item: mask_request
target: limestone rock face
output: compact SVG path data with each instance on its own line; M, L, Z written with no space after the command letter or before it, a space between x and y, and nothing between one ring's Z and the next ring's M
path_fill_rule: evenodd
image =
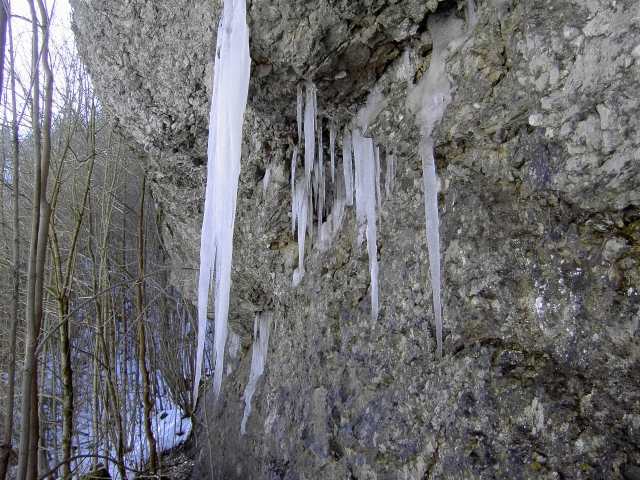
M248 3L253 64L238 202L230 322L240 339L238 351L230 351L221 399L202 398L197 442L200 478L309 479L313 478L448 479L630 479L640 464L640 343L640 4L635 0L480 0L477 23L447 59L446 69L454 87L452 100L435 134L440 197L445 357L436 359L421 175L420 130L406 102L430 64L432 41L427 25L429 16L447 13L465 19L468 2L425 0L254 0ZM72 0L78 44L104 105L118 118L124 131L148 151L148 167L163 238L173 262L172 282L193 300L202 213L212 56L220 4L210 0ZM328 249L307 245L306 276L297 288L291 286L298 250L290 227L289 161L297 135L295 107L297 85L307 79L316 83L321 116L345 127L362 110L384 155L398 158L396 186L379 213L380 317L374 322L370 315L370 285L366 249L358 246L354 212L349 207L340 234ZM254 317L269 310L274 318L266 369L255 394L245 437L240 435L244 388L248 380ZM263 180L268 169L270 181L265 190Z

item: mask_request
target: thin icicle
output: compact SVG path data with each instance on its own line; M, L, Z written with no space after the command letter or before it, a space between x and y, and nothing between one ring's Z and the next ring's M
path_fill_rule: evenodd
M335 238L338 234L342 225L345 211L345 194L344 183L341 179L340 171L338 174L338 179L334 186L335 195L331 211L327 216L326 221L321 226L319 232L319 239L317 243L317 247L319 251L325 251L330 248Z
M252 410L251 402L256 390L259 379L263 375L268 353L268 346L271 322L271 313L264 313L257 315L254 321L254 338L252 348L252 358L250 370L250 376L243 395L245 404L243 416L241 424L241 433L243 436L246 432L246 425Z
M359 130L354 130L352 136L354 160L354 181L356 216L356 222L358 230L357 241L359 247L364 239L364 226L366 222L365 199L364 195L365 191L363 173L365 169L362 162L369 158L363 151L364 147L364 139ZM373 158L370 166L373 168Z
M266 170L263 179L262 183L263 185L263 193L267 194L266 193L268 189L271 179L272 173L271 166L268 166Z
M315 141L316 119L317 112L316 105L316 90L314 85L310 81L306 85L306 97L304 118L305 160L305 178L308 187L310 186L311 176L315 160Z
M467 0L467 26L469 31L473 29L478 23L478 18L476 2L475 0Z
M291 190L291 197L292 219L292 236L295 232L296 216L297 211L296 210L294 197L295 191L295 185L296 171L299 153L298 147L297 146L293 148L293 153L291 161L291 176L290 180Z
M301 145L302 141L302 132L303 132L302 128L303 106L303 92L302 85L298 83L297 90L297 106L296 110L297 116L298 141L298 145Z
M335 124L331 121L330 128L330 152L331 176L332 184L336 185L335 184L335 151L336 131Z
M395 156L391 154L387 154L386 157L385 187L386 199L389 199L393 191L394 184L395 180L396 161Z
M344 216L346 203L346 199L344 181L341 182L338 178L338 180L335 184L335 189L336 193L333 207L331 217L332 224L333 236L337 235L342 225L343 220Z
M326 187L325 182L324 159L323 138L322 119L321 116L318 120L318 153L317 174L318 182L317 213L318 228L321 228L324 213L325 195Z
M353 179L352 143L351 132L345 130L343 138L343 168L345 187L346 206L353 206L353 190L354 186Z
M374 321L378 316L378 271L377 248L376 205L375 160L374 144L372 139L363 137L360 131L356 129L353 133L353 140L356 180L356 215L359 228L366 222L366 234L371 284L371 314ZM362 234L358 234L359 239Z
M293 282L294 287L298 285L305 273L304 264L305 240L307 229L309 205L309 196L305 179L300 179L296 184L294 199L294 220L297 224L298 254L299 258L298 268L294 271Z
M380 146L375 145L375 179L376 195L378 211L381 211L381 206L382 202L380 182L381 174Z
M433 49L430 67L408 100L408 106L416 111L418 120L422 125L422 141L420 147L423 164L423 174L427 243L429 256L434 315L436 328L437 356L442 357L442 335L443 327L441 297L442 280L441 271L437 176L435 162L433 133L435 128L440 122L451 99L451 86L445 68L445 62L448 51L456 49L465 38L464 22L453 15L443 14L429 17L428 26L433 42ZM471 21L473 12L469 11Z
M198 338L194 382L194 405L197 401L202 368L207 319L208 299L211 276L215 270L215 332L214 341L215 359L213 388L216 399L220 392L223 374L224 351L226 343L234 226L240 165L243 120L246 106L250 73L249 34L246 18L246 0L225 0L223 14L219 24L214 69L214 81L210 115L208 149L207 181L201 241L201 254L198 290Z
M423 160L423 172L425 212L427 228L427 240L432 288L433 306L435 317L437 348L437 356L442 356L442 332L443 328L441 298L441 282L440 247L437 176L433 154L433 142L431 138L425 138L421 149Z

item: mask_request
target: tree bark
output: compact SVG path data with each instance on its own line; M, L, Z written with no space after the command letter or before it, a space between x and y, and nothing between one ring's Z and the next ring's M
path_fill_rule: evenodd
M39 53L38 42L38 21L33 0L29 0L32 18L32 60L33 88L32 105L33 135L35 148L33 194L32 225L30 239L29 258L27 284L25 356L22 379L21 428L17 480L26 480L31 439L31 412L36 363L35 357L37 340L35 307L35 293L37 258L37 248L40 216L41 178L41 135L39 122L40 114L39 75L38 57Z
M4 2L0 2L0 100L2 97L2 89L4 85L4 67L5 61L6 39L8 27L9 12L6 11Z
M139 275L136 285L136 293L138 312L138 355L139 367L143 385L143 399L145 431L149 448L150 456L149 460L150 464L151 474L155 475L158 470L158 460L155 439L153 434L151 417L153 406L151 395L151 388L149 374L146 364L146 334L145 330L146 312L144 285L144 270L145 258L144 251L145 247L144 228L144 213L146 182L146 174L143 178L138 223L138 269Z
M12 300L9 339L9 346L7 402L6 416L4 420L4 436L0 450L0 480L5 480L7 472L12 445L14 406L17 324L19 312L20 266L19 204L19 182L20 172L17 106L15 89L16 83L14 67L15 63L10 22L9 25L9 47L11 79L12 138L12 144L13 164L12 168L13 200L13 248L12 257L13 265Z
M38 6L41 14L43 27L42 60L45 76L45 90L43 124L41 131L40 124L39 76L38 20L34 0L29 0L32 19L32 72L34 76L32 100L32 115L35 159L34 180L33 209L27 297L25 356L22 384L22 423L17 479L37 478L39 437L39 431L37 383L37 349L43 314L43 292L49 216L50 211L46 193L51 149L50 137L52 108L53 76L49 63L49 20L42 0L38 0Z

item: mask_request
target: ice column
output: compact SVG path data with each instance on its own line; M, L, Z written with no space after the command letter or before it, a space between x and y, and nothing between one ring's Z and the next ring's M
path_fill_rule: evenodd
M378 318L378 277L376 207L375 154L373 140L362 136L360 130L356 129L353 132L353 144L355 164L356 188L356 216L359 229L366 225L366 235L371 285L371 313L373 320ZM360 244L362 236L359 231L358 236Z
M194 383L194 405L197 401L202 368L207 321L208 300L211 277L215 271L214 296L215 300L214 373L214 396L219 396L223 374L224 350L226 344L234 226L240 165L243 121L246 107L250 74L249 32L246 20L246 0L225 0L222 17L219 22L214 69L213 88L209 124L207 179L204 213L201 237L200 266L198 289L198 336Z
M429 17L427 24L433 40L432 60L428 71L409 98L409 107L416 111L418 120L422 126L422 141L420 147L423 164L423 174L427 245L429 254L430 272L436 332L437 356L442 357L442 332L443 328L441 298L442 279L441 278L438 200L438 180L435 166L433 132L435 128L440 122L451 99L451 86L445 68L445 62L448 51L456 49L465 37L464 22L450 13Z

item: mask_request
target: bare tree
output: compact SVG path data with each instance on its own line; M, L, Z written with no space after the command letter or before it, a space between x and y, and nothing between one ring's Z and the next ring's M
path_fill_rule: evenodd
M149 373L146 363L146 328L145 324L147 316L146 314L145 291L145 276L144 272L145 264L145 224L144 219L145 207L146 173L142 182L138 223L138 271L139 275L136 285L136 294L138 313L138 354L139 368L143 384L143 399L145 430L150 454L150 463L151 473L155 475L158 470L158 459L155 440L153 433L151 418L151 414L153 406L151 398L151 389Z
M11 107L12 117L11 132L13 164L12 169L13 226L12 277L12 298L9 340L9 348L7 402L6 416L4 422L4 436L0 450L0 480L4 480L6 477L12 445L14 406L17 327L19 311L20 273L19 192L20 164L19 151L18 119L16 93L15 56L13 46L13 40L11 32L11 24L9 20L8 24L9 34L9 51L11 94ZM1 11L5 11L3 6Z
M89 161L83 195L77 214L66 262L64 267L54 221L51 222L51 241L52 261L54 272L53 292L56 298L60 327L59 336L60 342L59 346L60 350L61 369L63 392L63 421L62 444L63 451L62 478L66 480L71 478L71 442L73 430L74 394L71 354L70 313L71 289L75 265L77 246L89 194L94 163L94 159L92 155ZM61 185L61 168L60 168L56 181L51 204L56 205ZM60 161L61 167L64 161L64 156Z
M43 0L38 0L38 6L42 19L43 38L41 56L45 79L44 110L41 130L40 119L39 63L40 57L38 17L34 0L29 0L32 19L32 70L33 78L32 101L32 124L34 143L34 183L31 240L29 256L27 297L25 354L22 383L22 410L20 448L18 466L18 480L37 477L38 461L39 433L37 375L37 349L43 314L43 292L50 205L47 199L47 186L51 148L51 126L53 83L53 74L49 64L49 19Z
M6 39L8 27L8 23L9 13L7 9L8 5L8 1L0 0L0 99L2 96L2 89L4 85L4 67L5 61Z

